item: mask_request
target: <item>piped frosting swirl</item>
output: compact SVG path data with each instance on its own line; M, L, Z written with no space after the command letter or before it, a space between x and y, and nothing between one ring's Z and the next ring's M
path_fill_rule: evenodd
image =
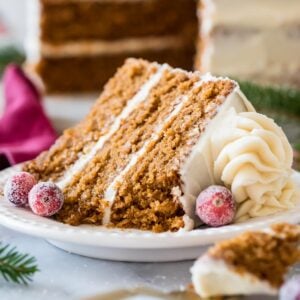
M287 138L280 127L271 119L261 114L254 112L247 112L237 113L233 108L224 121L224 125L221 130L216 131L211 138L214 163L214 174L216 182L224 184L231 189L234 196L239 206L236 218L239 221L253 217L269 215L295 206L299 194L291 177L292 171L293 152Z

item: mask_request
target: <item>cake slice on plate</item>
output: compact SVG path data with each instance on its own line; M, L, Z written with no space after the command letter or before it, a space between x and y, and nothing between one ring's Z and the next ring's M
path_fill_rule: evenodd
M75 225L86 223L122 228L134 228L158 232L167 231L190 230L195 227L195 201L198 195L203 189L212 184L222 182L232 189L240 207L237 216L243 219L255 216L269 214L295 206L294 185L290 179L292 159L292 150L282 130L271 120L255 112L253 107L241 92L237 83L227 78L219 78L172 68L166 64L151 63L143 60L128 59L124 65L106 85L103 92L86 118L76 126L65 131L52 148L24 166L24 170L34 174L39 181L53 181L64 191L65 203L57 218L63 222Z
M283 283L287 272L292 265L300 261L300 256L299 244L300 238L300 227L296 225L282 224L278 224L273 226L271 230L252 232L247 232L237 237L217 244L211 248L201 257L197 260L191 270L193 285L197 293L202 297L208 297L224 295L277 294L278 290Z

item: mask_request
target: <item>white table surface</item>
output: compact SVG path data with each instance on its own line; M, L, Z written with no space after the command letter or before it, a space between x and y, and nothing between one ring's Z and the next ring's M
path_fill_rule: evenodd
M187 285L190 281L190 275L189 270L192 264L191 261L171 263L130 263L116 262L92 259L71 254L58 249L41 239L35 238L12 231L0 226L0 241L16 246L20 251L29 253L36 256L40 270L34 277L33 282L27 286L6 283L0 276L0 300L30 300L35 299L52 300L83 299L104 292L114 290L120 288L130 288L144 286L164 290L164 291L178 289Z

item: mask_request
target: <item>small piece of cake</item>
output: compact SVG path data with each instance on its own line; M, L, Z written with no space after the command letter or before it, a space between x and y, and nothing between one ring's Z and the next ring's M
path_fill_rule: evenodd
M237 83L227 78L218 78L173 68L166 64L151 63L144 60L128 59L124 65L108 83L100 97L86 118L76 126L65 131L52 148L24 166L25 170L35 175L37 179L44 181L52 180L63 190L65 201L63 208L56 217L63 222L75 225L86 223L122 228L134 228L158 232L167 231L192 230L197 222L195 215L195 202L200 192L205 188L217 182L222 182L231 190L238 204L237 217L244 219L259 215L264 215L292 208L296 204L295 189L291 178L292 150L282 130L271 120L255 112L253 107L241 92ZM252 193L255 189L259 191L259 195Z
M209 251L197 260L191 270L193 285L197 293L202 297L207 297L227 295L269 294L273 295L277 294L278 290L283 283L287 272L292 265L300 261L300 250L298 246L300 239L300 227L297 225L283 224L273 225L271 230L252 232L247 232L237 237L217 244L208 250Z

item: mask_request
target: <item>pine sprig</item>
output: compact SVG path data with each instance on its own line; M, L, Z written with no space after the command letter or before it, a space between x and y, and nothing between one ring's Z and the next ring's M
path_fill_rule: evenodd
M251 82L245 81L239 81L241 89L257 110L268 110L276 112L284 113L298 117L300 116L300 90L289 88L284 87L262 86Z
M6 281L17 283L27 284L32 280L32 276L38 271L39 271L36 263L36 259L28 254L23 254L18 252L15 247L11 247L8 245L3 246L0 242L0 273Z
M23 53L18 49L12 45L8 45L8 46L0 48L0 74L3 73L4 70L7 65L11 63L21 64L24 62L25 58Z

